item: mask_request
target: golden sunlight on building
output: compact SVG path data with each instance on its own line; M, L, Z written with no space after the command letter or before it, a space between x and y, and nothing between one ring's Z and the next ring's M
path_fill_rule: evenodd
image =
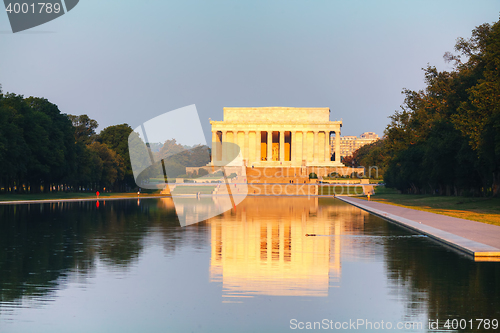
M215 218L211 219L211 263L210 272L211 282L223 282L223 296L227 299L260 295L289 296L327 296L330 283L340 283L341 269L341 236L345 230L344 218L351 212L357 216L367 214L354 207L342 204L338 205L319 205L317 198L273 198L272 202L264 198L248 198L238 205L236 211L225 212L223 219ZM337 215L343 217L338 220L331 217ZM305 236L312 233L318 236Z
M224 107L224 121L210 121L212 128L212 140L213 144L211 165L226 165L230 161L227 157L232 155L227 149L232 149L230 145L225 146L221 143L232 143L240 147L243 161L246 166L263 167L292 167L309 166L342 167L339 154L330 154L330 143L334 148L334 152L340 152L340 132L342 125L342 121L330 121L330 108L319 108L267 107ZM331 136L333 132L335 136L333 141Z

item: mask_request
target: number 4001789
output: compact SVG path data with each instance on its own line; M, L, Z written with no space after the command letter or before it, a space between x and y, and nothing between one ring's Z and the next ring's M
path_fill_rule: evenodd
M489 320L491 319L475 319L475 323L473 319L468 320L464 319L448 319L443 326L443 328L456 330L457 329L486 329L486 330L490 329L495 330L499 328L499 323L497 319Z
M58 14L61 10L61 5L58 3L52 3L48 2L46 3L30 3L32 4L24 3L9 3L6 8L6 10L9 14L13 13L17 14L21 13L23 14L32 13L36 13L40 14L44 13L49 14L53 13Z

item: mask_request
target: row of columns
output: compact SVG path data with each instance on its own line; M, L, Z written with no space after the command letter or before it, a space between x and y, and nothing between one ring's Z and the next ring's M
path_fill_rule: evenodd
M327 161L330 161L330 131L323 131L317 130L319 131L212 131L212 161L217 161L218 151L221 147L216 144L222 142L228 142L227 137L227 132L233 132L233 143L237 145L237 132L244 132L244 146L242 150L244 160L249 160L249 132L256 132L256 153L257 161L260 161L261 153L261 140L262 132L267 132L267 157L269 162L272 157L272 132L279 132L279 145L280 149L279 156L279 161L284 161L285 153L285 132L291 132L291 163L296 162L297 148L297 134L302 132L302 153L303 159L307 159L308 152L307 139L307 133L313 132L313 162L319 162L318 159L320 152L319 141L318 136L320 132L325 132L324 152ZM335 131L335 162L340 163L340 131ZM222 136L220 139L217 132L222 132ZM227 152L222 152L223 156L227 156Z

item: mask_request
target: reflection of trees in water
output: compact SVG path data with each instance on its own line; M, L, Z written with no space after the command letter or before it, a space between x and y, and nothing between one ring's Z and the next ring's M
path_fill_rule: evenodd
M0 207L0 293L2 301L11 301L24 295L30 295L37 296L42 295L56 286L56 280L67 275L71 268L76 268L83 274L87 274L94 264L94 256L85 236L87 227L78 222L79 217L76 211L67 211L63 222L61 211L54 209L51 204L40 205L4 206Z
M12 302L25 296L32 297L45 296L61 287L68 280L68 276L76 274L86 277L91 274L98 260L116 269L128 268L140 255L144 247L145 239L150 233L160 231L169 246L164 247L168 251L173 251L184 236L175 217L175 211L160 207L157 200L137 200L101 201L98 209L95 202L0 206L0 309L3 302ZM169 237L175 231L175 237Z
M202 222L187 226L188 227L181 227L178 221L173 201L171 198L161 198L157 203L157 207L156 211L162 215L162 219L157 219L154 225L157 231L162 235L163 241L163 247L167 255L173 255L176 251L176 249L186 246L196 249L200 249L206 246L209 237L206 223ZM165 223L165 221L169 221L169 223Z
M386 265L388 277L397 290L404 290L408 305L409 312L418 312L422 306L426 306L429 319L439 319L442 324L448 319L473 319L476 326L475 318L499 318L500 312L500 263L485 263L475 262L454 252L448 251L436 244L432 244L430 240L419 238L411 238L393 242L396 249L386 252ZM390 228L397 228L391 225ZM479 331L473 328L474 332Z

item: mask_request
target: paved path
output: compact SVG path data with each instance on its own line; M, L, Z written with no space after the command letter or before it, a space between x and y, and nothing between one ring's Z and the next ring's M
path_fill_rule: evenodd
M337 196L338 199L358 207L380 217L428 236L455 249L467 254L473 256L476 261L500 261L500 226L493 225L422 211L382 203L363 200L350 197Z

